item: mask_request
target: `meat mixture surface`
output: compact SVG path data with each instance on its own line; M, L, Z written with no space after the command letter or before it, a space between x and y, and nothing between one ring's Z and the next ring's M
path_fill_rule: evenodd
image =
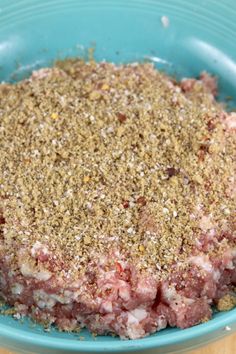
M6 303L14 307L10 310L17 319L27 315L48 328L52 324L65 331L78 331L84 326L95 334L114 334L124 338L141 338L169 326L185 328L210 320L213 306L220 311L232 309L236 304L235 290L236 280L236 113L226 113L222 105L216 102L217 86L214 78L203 72L198 79L184 79L179 82L158 71L150 64L131 64L117 66L111 63L76 60L57 62L54 67L34 71L30 78L14 84L2 83L0 87L0 294Z

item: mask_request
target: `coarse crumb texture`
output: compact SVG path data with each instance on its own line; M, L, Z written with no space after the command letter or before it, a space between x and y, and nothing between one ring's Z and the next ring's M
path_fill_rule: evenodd
M214 78L203 72L198 80L186 79L179 83L155 69L151 64L133 64L117 66L109 63L84 62L80 60L67 60L56 63L55 68L35 71L30 78L15 84L0 84L0 185L1 189L0 208L0 292L8 302L18 307L19 313L29 313L37 320L56 324L63 329L74 330L80 326L86 326L96 333L114 332L122 337L138 338L170 325L176 325L184 329L211 317L210 303L216 302L223 309L223 296L229 296L234 307L235 263L236 137L236 113L226 113L214 99L217 89ZM208 284L210 276L211 293L196 291ZM185 305L185 314L178 320L181 300ZM189 311L198 313L194 319L188 319ZM177 304L168 307L168 301Z

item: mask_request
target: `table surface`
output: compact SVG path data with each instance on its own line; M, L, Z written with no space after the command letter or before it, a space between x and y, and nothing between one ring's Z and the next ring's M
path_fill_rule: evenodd
M232 354L236 353L236 334L229 336L226 338L222 340L208 346L194 351L188 354L219 354L217 353L224 354ZM0 348L0 354L15 354L13 353L8 351Z

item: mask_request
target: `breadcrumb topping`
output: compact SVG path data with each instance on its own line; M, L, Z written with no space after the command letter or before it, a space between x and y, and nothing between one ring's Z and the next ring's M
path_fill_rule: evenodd
M80 60L65 60L46 72L34 73L30 79L14 84L0 84L0 141L1 146L0 165L1 206L4 218L3 233L5 250L12 255L12 263L17 262L18 249L31 248L37 241L46 246L55 259L62 259L64 268L70 270L70 276L86 270L86 264L94 255L101 254L112 248L117 249L134 261L141 270L157 270L160 276L168 272L172 263L186 260L202 233L214 232L216 234L235 233L235 195L229 190L234 183L236 166L235 161L236 143L235 134L227 132L222 122L222 107L216 103L200 81L195 84L191 94L186 93L170 78L159 72L150 64L133 64L117 66L107 63L84 62ZM221 250L213 248L212 252L220 254ZM225 240L225 247L229 245L230 240Z
M220 311L228 311L232 309L236 306L236 296L228 294L224 296L218 301L217 308Z

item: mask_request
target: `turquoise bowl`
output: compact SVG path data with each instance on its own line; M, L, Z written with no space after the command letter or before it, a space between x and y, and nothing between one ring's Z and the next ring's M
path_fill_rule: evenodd
M178 77L197 76L201 70L207 70L219 77L220 100L229 96L236 97L236 0L197 0L193 1L183 0L50 0L0 0L0 80L13 82L29 75L32 70L51 64L54 59L69 56L79 56L86 57L88 47L95 47L95 59L117 62L144 61L153 62L160 70L164 70ZM79 334L60 333L55 329L45 333L42 328L26 319L22 323L10 317L0 315L0 345L20 353L127 353L131 352L146 353L182 353L220 338L236 330L236 309L229 312L215 314L210 322L184 330L169 328L146 338L138 340L124 341L108 336L93 338L85 329ZM235 102L232 98L230 105L235 108Z

